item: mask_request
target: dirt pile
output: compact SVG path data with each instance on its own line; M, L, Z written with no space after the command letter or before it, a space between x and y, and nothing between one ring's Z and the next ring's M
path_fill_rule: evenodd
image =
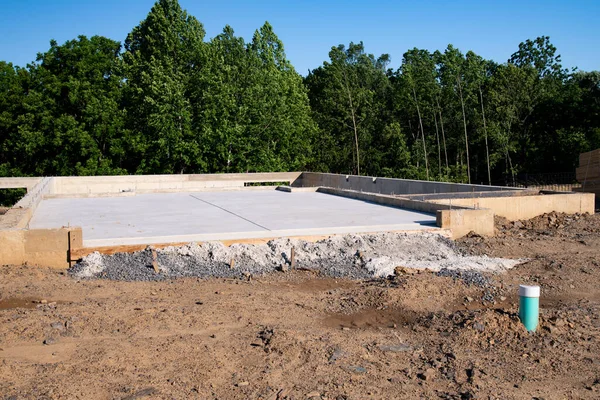
M495 224L497 232L500 236L504 236L517 235L522 236L526 234L531 235L539 234L550 235L568 235L574 233L580 234L600 232L600 227L598 214L591 215L587 214L570 214L551 212L528 220L516 221L509 221L505 218L501 217L495 217Z
M124 253L106 256L95 253L86 257L71 270L72 275L79 278L101 278L117 280L158 280L180 277L239 277L258 276L277 271L286 271L290 269L307 269L329 277L345 277L355 279L363 279L393 275L396 267L400 266L417 269L478 270L498 272L512 267L521 261L481 256L466 255L448 239L435 234L380 233L382 234L336 236L314 243L301 240L285 239L273 240L263 245L234 244L228 247L219 242L208 242L201 245L194 244L178 247L170 247L156 251L160 273L156 273L152 265L152 253L150 249L130 254Z

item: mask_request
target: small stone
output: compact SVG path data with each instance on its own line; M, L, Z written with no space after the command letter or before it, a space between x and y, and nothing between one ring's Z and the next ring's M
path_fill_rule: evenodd
M383 345L379 346L380 350L384 352L405 352L413 350L412 346L405 344L400 344L398 345Z
M309 392L311 393L306 394L306 399L319 399L321 398L321 394L319 392L315 391L313 392Z
M45 299L41 299L43 300L40 300L40 304L46 304L49 302Z
M471 297L468 297L468 296L464 299L468 302L472 302L475 300Z
M55 322L50 324L51 328L56 330L63 331L65 330L65 324L64 324L60 322Z
M359 366L347 366L342 368L350 372L359 373L359 374L366 373L366 368Z
M333 363L344 356L344 352L340 349L339 348L335 349L331 355L328 360L330 362L328 363Z
M241 387L249 386L249 382L247 381L242 381L244 382L239 382L234 386Z
M352 330L348 327L342 327L342 330L345 331L349 331Z
M413 275L417 273L418 271L415 269L402 266L396 266L394 270L394 274L398 276L403 275Z
M432 368L428 368L426 371L421 374L419 374L419 378L426 381L432 381L434 378L436 374L436 370Z
M500 301L506 301L507 298L505 296L501 296L500 299Z
M476 331L483 332L485 330L485 326L482 324L477 322L473 324L473 329L478 330Z
M513 224L514 227L518 229L523 228L524 226L522 222L520 221L515 221Z
M44 346L45 345L51 345L56 343L56 340L54 338L51 337L46 339L43 341Z
M558 327L565 326L567 322L562 319L557 319L554 321L554 325Z

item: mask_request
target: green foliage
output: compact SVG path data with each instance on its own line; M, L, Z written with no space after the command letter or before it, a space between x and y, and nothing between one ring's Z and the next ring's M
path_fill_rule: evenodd
M17 189L0 189L0 207L11 207L17 203L22 197L24 197L28 190L19 188Z
M363 44L350 43L347 49L342 45L332 48L329 54L330 60L311 72L305 80L308 90L314 117L321 131L316 140L317 153L315 166L319 169L327 171L349 173L358 173L361 164L369 166L360 171L365 174L377 174L385 166L378 164L381 157L381 132L385 125L385 118L390 91L390 84L384 72L390 56L383 55L376 59L372 54L365 53Z
M452 46L435 52L414 48L404 53L398 70L387 69L391 58L386 54L376 57L366 52L362 42L332 47L327 61L302 78L286 58L284 46L268 22L258 29L247 43L227 25L221 34L207 41L202 23L182 9L177 0L158 0L144 20L127 35L122 52L120 43L104 37L79 37L61 45L51 40L49 49L24 69L0 61L0 176L245 172L304 170L477 183L503 183L523 172L573 172L580 152L600 147L600 72L567 71L560 65L560 57L547 36L525 41L505 64L486 60L471 51L464 53Z

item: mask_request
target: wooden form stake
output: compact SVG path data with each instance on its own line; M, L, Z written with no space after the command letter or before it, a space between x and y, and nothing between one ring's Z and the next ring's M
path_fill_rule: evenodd
M158 264L157 257L157 253L155 248L151 247L152 257L152 265L156 274L158 274L160 271Z

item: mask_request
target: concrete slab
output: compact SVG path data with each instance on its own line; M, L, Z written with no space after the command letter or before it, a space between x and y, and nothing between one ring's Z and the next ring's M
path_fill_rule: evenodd
M275 190L263 191L240 191L234 192L206 192L146 194L129 197L73 198L49 199L41 201L30 223L30 229L55 228L66 226L82 226L84 246L106 246L128 244L213 240L365 232L400 230L436 229L434 215L388 207L362 201L313 192L287 193Z

